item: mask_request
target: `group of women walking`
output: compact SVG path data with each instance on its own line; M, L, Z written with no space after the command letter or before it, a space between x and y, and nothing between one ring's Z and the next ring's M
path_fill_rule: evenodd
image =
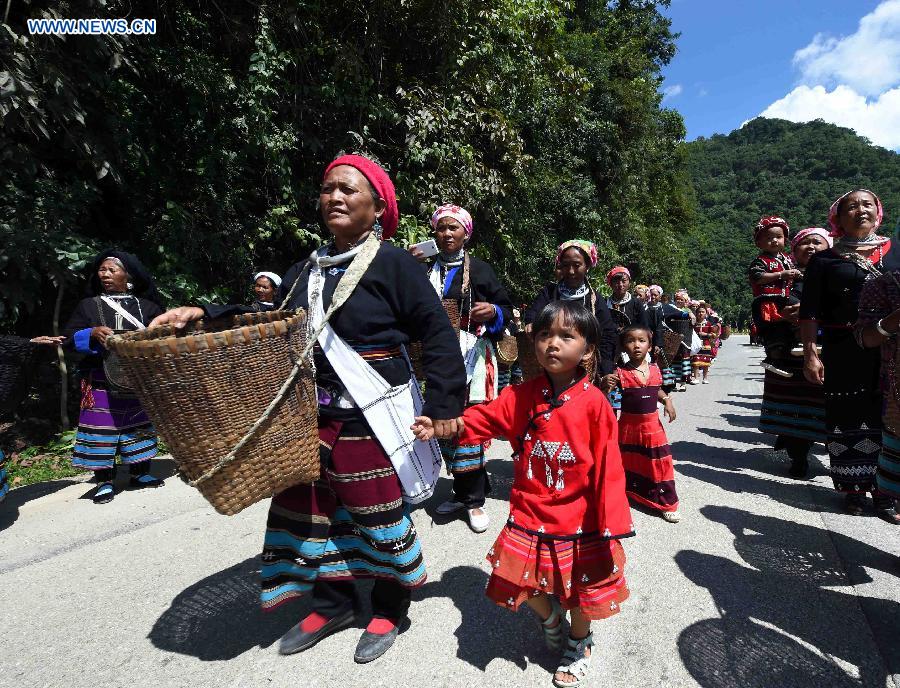
M900 260L890 238L878 234L883 216L882 202L872 191L861 189L847 192L830 205L827 228L806 228L792 236L784 218L763 218L756 230L757 245L763 247L764 266L750 272L751 284L770 283L769 295L758 293L754 315L762 324L767 353L761 429L777 435L776 447L786 449L791 459L790 475L799 478L807 476L809 452L814 442L825 442L835 489L844 494L846 513L864 515L871 494L874 513L891 524L900 524L895 501L900 498L900 463L898 457L900 418L896 396L896 338L900 323ZM781 247L790 244L791 256L782 253ZM760 299L772 302L766 318L767 304L759 305ZM783 331L794 337L785 345Z
M104 250L94 263L89 294L78 306L66 329L69 344L82 354L82 400L74 463L97 474L94 502L113 500L116 455L128 469L131 488L156 487L163 483L148 470L157 449L156 433L136 398L117 382L117 369L104 344L112 333L283 307L305 309L309 315L318 399L321 479L279 492L270 504L262 556L262 607L269 610L302 595L312 596L311 612L281 638L281 653L300 652L353 623L363 608L355 581L372 578L371 615L353 653L360 664L379 658L392 646L407 617L412 590L426 582L425 556L409 510L432 497L442 462L453 478L452 496L434 508L437 514L461 513L477 534L490 526L484 503L492 488L484 462L487 443L501 436L512 444L515 469L508 519L487 557L492 569L487 597L512 610L525 603L537 613L547 646L562 654L553 684L572 687L585 681L594 642L590 621L614 615L628 596L621 539L634 535L628 498L655 510L671 523L680 520L671 451L657 409L675 420L672 392L707 382L724 330L712 307L678 290L670 303L658 285L631 287L631 271L616 265L605 274L610 296L599 294L589 279L599 257L593 243L573 239L558 246L554 277L519 315L495 270L468 250L476 229L471 214L457 204L440 205L430 219L437 254L415 247L405 250L388 243L400 219L392 179L379 165L363 156L345 155L327 165L318 202L330 240L284 273L261 272L253 277L253 304L174 308L164 313L152 279L134 255ZM881 205L871 192L854 192L839 199L831 210L836 246L818 252L831 238L811 229L794 236L793 250L805 287L797 318L806 359L769 360L771 369L791 373L790 378L767 372L763 424L790 453L799 472L812 443L827 433L836 487L848 493L848 508L861 508L860 494L873 491L882 516L900 485L900 394L894 399L893 366L900 315L900 282L886 267L891 244L876 234ZM498 349L520 327L529 335L542 373L513 388L505 385L510 372ZM379 413L400 399L420 414L406 427L380 421ZM878 371L891 400L885 416L882 467L875 485L875 463L882 447ZM409 352L413 342L421 342L420 380L415 378ZM374 376L392 395L366 387Z

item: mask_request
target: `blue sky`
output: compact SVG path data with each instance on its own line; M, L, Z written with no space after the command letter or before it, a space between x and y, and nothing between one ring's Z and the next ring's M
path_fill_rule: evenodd
M715 133L727 133L761 113L801 122L819 118L853 128L879 145L900 150L900 0L674 0L667 13L680 35L677 55L664 72L665 105L679 110L685 118L689 140Z

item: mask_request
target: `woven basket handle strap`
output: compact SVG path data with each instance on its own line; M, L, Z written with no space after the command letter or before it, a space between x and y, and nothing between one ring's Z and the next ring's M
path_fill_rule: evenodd
M353 259L337 286L330 305L321 323L311 335L303 352L298 358L287 378L275 396L257 420L237 443L231 451L219 460L216 464L195 480L189 481L190 485L195 487L208 480L218 473L222 468L232 462L241 450L267 420L289 391L301 369L307 364L307 358L319 336L324 329L333 313L345 303L374 259L382 242L375 232L372 232L366 240L362 248ZM293 286L287 297L293 293Z

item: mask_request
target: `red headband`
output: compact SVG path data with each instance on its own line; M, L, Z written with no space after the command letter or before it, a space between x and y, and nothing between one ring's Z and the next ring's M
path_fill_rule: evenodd
M399 221L399 214L394 184L384 169L374 162L362 156L356 155L343 155L331 162L325 170L325 177L335 167L344 165L353 167L363 174L386 205L385 209L380 219L380 223L383 230L382 235L383 239L390 239L396 232Z

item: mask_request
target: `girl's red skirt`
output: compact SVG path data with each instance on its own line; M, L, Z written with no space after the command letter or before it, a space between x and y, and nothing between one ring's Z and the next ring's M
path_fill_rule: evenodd
M630 595L624 576L625 552L618 540L608 540L596 535L589 535L573 540L553 540L506 525L486 557L493 570L485 594L497 604L515 610L530 597L543 593L556 595L564 609L578 608L588 619L603 619L618 613L620 604Z

